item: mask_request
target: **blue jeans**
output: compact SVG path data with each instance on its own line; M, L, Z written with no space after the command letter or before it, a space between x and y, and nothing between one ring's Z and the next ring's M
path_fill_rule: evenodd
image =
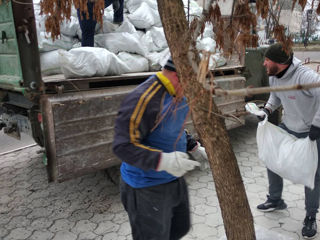
M190 225L190 215L187 185L183 177L168 183L144 188L133 188L121 179L120 186L121 201L128 214L131 227L133 240L176 240L180 239L189 231Z
M83 11L82 14L82 20L81 18L80 11L81 10L77 9L77 13L80 25L81 31L82 29L82 34L81 45L84 46L88 46L93 47L94 45L94 39L95 27L97 22L93 19L93 9L94 3L89 0L87 6L88 7L89 19L86 19L86 15ZM123 21L123 16L124 0L119 0L120 4L120 6L118 10L114 12L114 15L113 22L118 23L124 22ZM105 0L105 8L109 6L113 3L114 0Z
M315 179L314 189L313 190L309 189L311 188L305 187L305 202L306 216L310 216L315 217L318 211L319 206L320 192L320 162L319 164L320 156L319 150L320 148L320 140L317 140L318 154L318 167L316 172ZM283 178L268 169L267 171L268 175L269 185L269 191L270 199L274 200L278 200L281 199L283 187ZM280 124L279 127L280 127L298 138L303 138L308 137L309 132L301 133L297 133L290 130L283 124Z

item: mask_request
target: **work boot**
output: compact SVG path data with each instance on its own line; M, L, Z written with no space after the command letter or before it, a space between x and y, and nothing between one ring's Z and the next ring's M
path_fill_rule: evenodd
M287 208L287 206L285 202L282 199L278 200L274 200L270 199L269 195L267 195L267 199L266 202L261 204L257 206L257 209L263 212L271 212L277 210L282 210Z
M317 228L316 219L315 217L307 216L306 217L304 220L302 231L302 234L303 238L308 239L312 239L316 237L317 233Z

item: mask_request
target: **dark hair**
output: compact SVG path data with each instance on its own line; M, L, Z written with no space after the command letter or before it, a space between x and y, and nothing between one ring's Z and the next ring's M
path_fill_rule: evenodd
M164 64L164 69L166 69L170 71L176 72L176 69L171 56L170 56L165 65Z

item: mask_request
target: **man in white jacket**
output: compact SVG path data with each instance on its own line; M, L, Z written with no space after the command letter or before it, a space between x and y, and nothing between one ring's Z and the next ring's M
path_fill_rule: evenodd
M279 126L289 133L294 135L299 138L309 137L312 141L317 140L319 160L320 139L320 88L311 88L313 89L294 91L272 92L266 105L262 110L266 115L270 115L275 110L282 105L284 111L282 122ZM264 65L269 76L269 82L270 86L281 86L316 83L320 82L320 75L308 68L302 65L300 60L294 57L292 52L286 53L279 43L270 46L266 51L265 56ZM306 216L303 223L302 236L307 239L311 239L315 237L317 233L316 216L319 207L320 189L320 163L318 167L315 178L314 190L305 187L305 202ZM267 169L268 173L269 187L269 193L266 202L257 206L258 210L267 212L284 209L288 207L282 198L283 180L279 175Z

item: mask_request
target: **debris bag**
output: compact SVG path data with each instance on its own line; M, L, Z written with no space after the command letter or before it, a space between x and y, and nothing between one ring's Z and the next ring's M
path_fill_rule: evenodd
M198 37L196 44L196 46L197 50L201 51L216 52L216 41L213 39L208 37L204 38Z
M38 43L40 52L51 51L59 49L70 50L73 46L74 44L78 42L78 40L72 37L61 34L59 38L54 40L54 42L51 37L51 36L52 35L45 32L40 32Z
M136 53L140 55L144 56L148 53L147 47L142 45L140 40L137 36L137 34L133 34L125 32L113 32L115 33L101 34L95 35L95 42L97 46L105 48L114 53L125 52Z
M151 52L147 54L146 58L148 59L149 63L149 71L156 71L160 70L162 66L164 66L165 61L167 60L169 55L170 55L170 51L169 48L167 48L160 52Z
M119 58L129 67L129 71L127 72L145 72L149 71L149 67L148 60L144 57L136 54L132 54L125 52L120 52L118 55Z
M128 19L124 19L123 23L117 28L116 27L115 32L127 32L133 34L137 32L137 31L134 26Z
M61 34L68 36L73 37L77 36L77 32L80 27L80 25L77 17L72 16L71 15L70 20L66 19L60 24L60 30Z
M150 30L151 36L155 45L160 49L162 50L168 47L167 41L165 37L164 31L162 27L152 27Z
M60 66L59 55L58 50L48 52L40 53L40 58L41 74L44 76L52 75L54 74L58 74L62 73Z
M293 182L293 183L302 184L312 189L314 188L315 175L318 164L318 150L316 141L312 141L308 138L298 138L287 132L281 128L276 126L268 121L267 115L263 121L259 122L257 130L257 142L259 158L266 164L267 168L274 172L280 176ZM253 102L246 105L247 111L256 115L259 115L259 109Z
M99 76L112 75L120 75L124 73L130 71L127 65L113 53L112 53L107 50L102 48L86 47L82 47L80 48L76 48L69 51L59 50L59 58L61 66L61 70L66 78L85 77Z
M148 52L158 52L162 50L161 48L157 47L153 41L152 35L150 30L148 31L144 34L143 35L140 39L142 44L147 47Z
M128 15L128 17L130 21L136 28L141 29L148 29L152 27L153 26L161 26L161 22L160 17L157 11L150 7L146 2L142 2L140 6L132 13Z

